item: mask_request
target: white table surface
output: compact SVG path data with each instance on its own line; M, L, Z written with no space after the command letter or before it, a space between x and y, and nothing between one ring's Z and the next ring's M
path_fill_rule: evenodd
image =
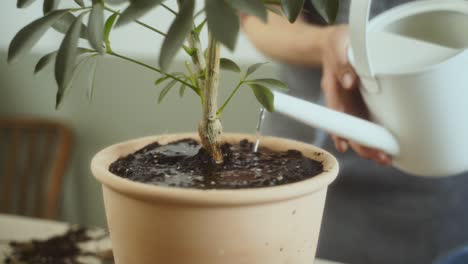
M70 226L70 225L66 223L32 218L17 216L2 214L0 214L0 241L14 240L18 241L36 239L45 239L55 235L63 234ZM103 249L110 246L110 241L107 240L102 243L89 245L87 246ZM0 260L8 251L8 245L0 242ZM317 259L313 264L338 264L340 263Z

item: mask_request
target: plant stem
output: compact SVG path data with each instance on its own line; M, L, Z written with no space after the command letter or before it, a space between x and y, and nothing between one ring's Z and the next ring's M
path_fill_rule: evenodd
M138 20L135 20L136 23L148 29L161 35L165 37L167 34L153 27ZM110 12L119 14L120 15L121 13L106 6L105 9L106 10Z
M222 128L221 123L217 115L217 97L219 82L220 60L220 44L210 32L209 37L208 55L206 73L205 87L203 91L204 95L203 114L202 119L199 125L199 134L203 147L209 152L216 163L223 163L223 157L220 147Z
M162 3L161 6L176 16L179 14L168 6Z
M201 76L203 73L206 67L206 62L198 35L199 34L192 31L188 37L189 47L195 50L195 52L191 57L194 64L196 68L196 76ZM197 77L196 81L199 83L198 87L205 87L205 82Z
M205 9L204 8L195 13L194 18L196 18L205 12Z
M106 53L108 54L122 59L137 64L146 68L150 69L175 80L189 87L195 92L199 95L201 94L199 89L191 84L175 76L165 72L159 69L152 66L136 60L119 54L114 52L110 52L112 53Z
M74 12L85 10L88 10L93 8L91 7L82 7L78 8L70 8L69 11Z
M222 106L221 106L217 112L217 116L220 117L225 108L228 104L232 98L238 90L242 85L244 82L245 81L241 80L230 95L226 100Z
M190 69L190 65L186 65L191 76L195 76L194 80L197 87L204 87L205 83L200 77L203 73L206 67L206 63L202 48L201 49L201 44L199 36L199 30L197 33L197 26L193 22L193 28L189 34L188 38L189 48L194 51L191 55L192 62L195 66L197 74L193 75ZM182 2L178 1L179 9L181 8L181 3Z

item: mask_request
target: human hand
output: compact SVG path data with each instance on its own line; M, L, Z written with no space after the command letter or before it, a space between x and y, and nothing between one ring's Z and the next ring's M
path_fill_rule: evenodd
M347 57L347 53L349 38L349 33L348 26L344 25L330 26L326 29L325 38L322 44L322 58L323 74L321 84L327 106L335 110L356 116L361 118L368 119L369 115L367 108L358 89L359 79L353 68L350 64ZM333 141L337 150L341 152L346 152L350 146L357 154L364 158L373 160L383 165L390 165L392 161L390 156L379 150L366 147L335 135L331 135Z

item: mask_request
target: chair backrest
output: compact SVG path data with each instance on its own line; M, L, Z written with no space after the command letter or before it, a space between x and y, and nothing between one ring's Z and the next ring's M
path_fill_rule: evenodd
M70 154L72 139L71 130L65 125L55 121L39 119L12 119L0 118L0 212L52 219L56 218L60 199L63 177Z

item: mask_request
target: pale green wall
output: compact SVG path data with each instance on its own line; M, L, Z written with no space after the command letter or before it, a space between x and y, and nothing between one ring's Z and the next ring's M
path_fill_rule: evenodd
M12 65L7 65L4 51L0 55L0 115L19 115L48 117L65 121L74 129L75 141L71 166L66 176L62 207L62 219L71 222L92 225L105 225L104 212L99 184L92 178L89 168L90 159L98 150L110 144L137 137L156 134L189 131L195 131L200 115L200 107L197 98L191 95L191 91L187 89L185 98L179 100L178 93L175 89L161 105L155 104L159 89L152 84L158 76L147 70L112 58L106 58L99 63L97 82L93 102L89 103L86 98L85 91L87 80L85 70L76 80L66 96L61 110L55 112L54 105L56 88L51 67L36 76L32 74L35 63L40 55L31 55ZM234 99L231 106L227 108L223 121L225 131L253 133L255 127L259 106L250 90L244 88ZM223 73L221 84L221 98L225 98L227 93L233 88L236 74ZM274 76L276 71L274 66L266 66L257 76ZM175 64L174 70L178 70L182 64L180 62Z

